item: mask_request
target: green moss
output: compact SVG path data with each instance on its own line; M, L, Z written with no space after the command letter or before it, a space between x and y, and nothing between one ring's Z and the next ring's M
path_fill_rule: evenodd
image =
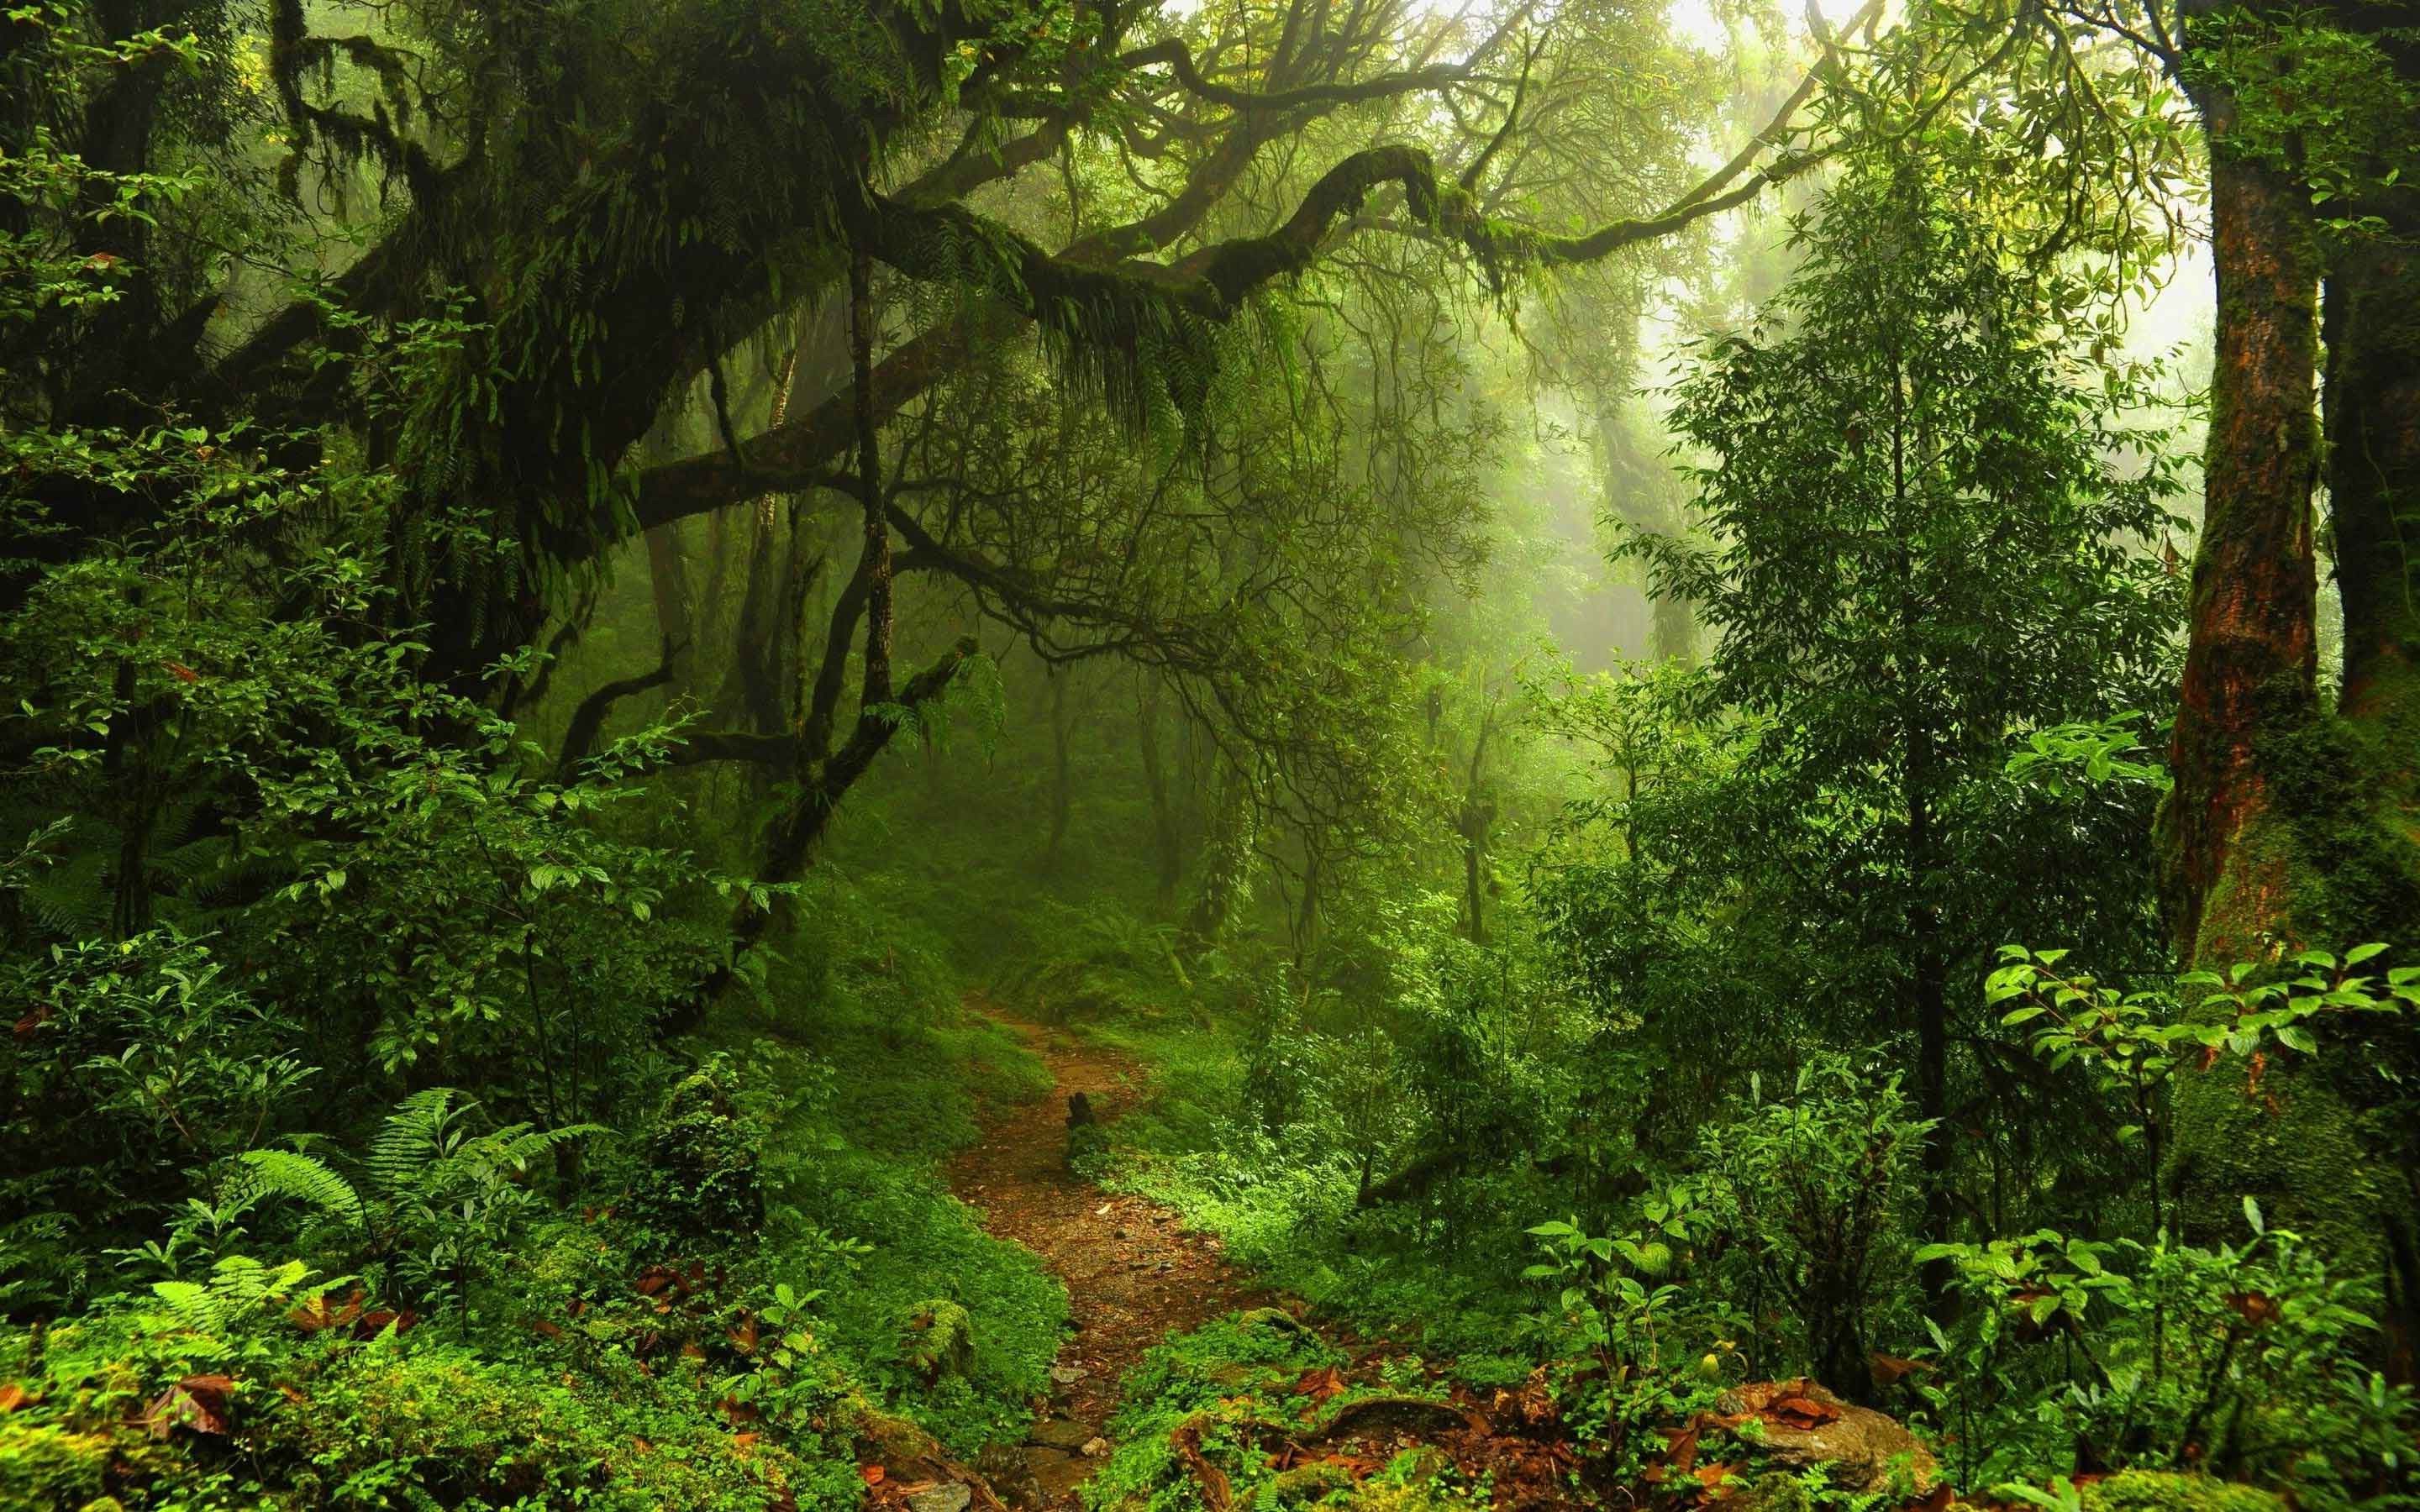
M2079 1489L2083 1512L2284 1512L2286 1504L2273 1492L2199 1475L2145 1471L2128 1471L2089 1483Z
M752 1232L764 1222L765 1207L760 1170L766 1132L762 1124L738 1111L734 1072L726 1059L718 1056L674 1086L645 1137L646 1164L630 1199L634 1215L686 1238L715 1241Z
M921 1306L911 1326L916 1335L910 1357L915 1366L929 1379L937 1380L946 1376L964 1376L970 1365L973 1352L972 1322L967 1309L955 1302L938 1298Z
M1264 1506L1280 1506L1316 1503L1331 1493L1348 1489L1352 1483L1351 1475L1342 1466L1326 1461L1316 1461L1280 1473L1263 1491L1260 1501Z
M2195 1240L2240 1236L2242 1197L2257 1197L2273 1221L2313 1240L2337 1273L2375 1273L2388 1261L2390 1235L2420 1232L2408 1184L2390 1179L2415 1156L2410 1102L2395 1086L2420 1071L2420 1029L2408 1020L2364 1022L2359 1037L2330 1025L2318 1057L2271 1054L2256 1084L2250 1067L2233 1055L2180 1082L2173 1105L2175 1136L2167 1179L2180 1196L2182 1232ZM2268 804L2238 838L2224 878L2206 903L2195 960L2208 967L2267 955L2269 931L2283 932L2288 944L2334 950L2376 940L2391 946L2384 964L2420 964L2420 852L2393 796L2411 785L2409 746L2397 744L2397 719L2328 717L2271 737L2257 750Z
M2268 1073L2261 1094L2247 1095L2243 1062L2230 1056L2210 1072L2186 1076L2175 1092L2176 1155L2169 1177L2182 1196L2179 1217L2183 1232L2196 1239L2242 1239L2242 1198L2257 1197L2273 1222L2294 1230L2319 1245L2334 1268L2350 1274L2375 1271L2381 1259L2379 1214L2397 1198L2361 1135L2361 1119L2318 1074L2281 1069Z
M30 1507L76 1506L100 1496L112 1457L112 1438L105 1433L74 1431L58 1425L23 1425L0 1422L0 1505Z

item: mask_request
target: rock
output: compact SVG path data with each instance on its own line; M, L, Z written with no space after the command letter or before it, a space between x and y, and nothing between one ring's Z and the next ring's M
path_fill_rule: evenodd
M1111 1453L1113 1447L1106 1438L1096 1436L1087 1441L1081 1447L1080 1452L1085 1458L1096 1458L1105 1457Z
M1041 1508L1048 1499L1025 1453L1009 1446L996 1443L988 1446L976 1458L975 1466L999 1499L1009 1508ZM1048 1451L1035 1450L1038 1455Z
M909 1495L906 1501L910 1512L966 1512L972 1500L972 1489L963 1483L946 1482Z
M1071 1453L1078 1452L1093 1435L1092 1430L1083 1424L1065 1418L1052 1418L1038 1422L1029 1433L1029 1442Z
M2124 1471L2078 1488L2084 1512L2282 1512L2285 1504L2274 1493L2243 1485L2217 1481L2199 1474L2147 1471Z
M1053 1381L1061 1385L1071 1385L1087 1378L1090 1373L1084 1366L1071 1365L1054 1365L1049 1369L1049 1374Z
M1331 1492L1345 1490L1352 1486L1352 1478L1344 1467L1329 1461L1313 1461L1280 1473L1269 1483L1268 1497L1279 1504L1315 1503Z
M1447 1403L1418 1396L1389 1394L1360 1398L1340 1407L1329 1419L1320 1437L1330 1438L1374 1429L1399 1430L1419 1433L1436 1433L1465 1427L1467 1421L1462 1409Z
M1312 1333L1308 1325L1280 1309L1273 1306L1263 1306L1249 1310L1240 1315L1238 1321L1242 1327L1264 1327L1298 1335L1305 1335Z
M1746 1383L1722 1395L1716 1410L1727 1417L1760 1419L1764 1430L1759 1444L1770 1465L1793 1472L1823 1465L1835 1488L1857 1494L1890 1489L1896 1478L1903 1477L1906 1489L1918 1493L1931 1489L1939 1471L1934 1459L1911 1431L1883 1412L1847 1403L1818 1383L1803 1381Z

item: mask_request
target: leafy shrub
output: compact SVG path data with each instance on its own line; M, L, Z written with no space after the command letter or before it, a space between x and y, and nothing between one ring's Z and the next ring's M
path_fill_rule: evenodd
M1954 1262L1969 1304L1954 1326L1935 1330L1944 1379L1925 1389L1940 1422L1955 1435L1963 1484L2031 1478L2068 1469L2071 1458L2103 1466L2199 1471L2291 1489L2304 1505L2344 1505L2389 1489L2420 1493L2420 1470L2409 1449L2420 1414L2410 1392L2359 1363L2379 1295L2373 1283L2332 1277L2319 1255L2293 1233L2264 1227L2257 1205L2246 1202L2249 1240L2208 1248L2126 1241L2100 1244L2047 1232L1976 1245L1931 1245L1922 1254Z
M765 1205L761 1170L766 1133L763 1123L738 1108L736 1070L727 1057L717 1055L674 1085L644 1136L644 1157L629 1199L632 1215L684 1240L718 1242L752 1232L764 1222Z
M1930 1125L1915 1119L1897 1074L1858 1068L1843 1057L1819 1055L1804 1066L1791 1099L1762 1104L1739 1120L1708 1128L1699 1141L1711 1226L1722 1238L1725 1274L1745 1317L1761 1319L1770 1304L1789 1309L1795 1332L1767 1340L1771 1353L1806 1363L1824 1382L1852 1396L1865 1394L1874 1310L1906 1271L1913 1165Z

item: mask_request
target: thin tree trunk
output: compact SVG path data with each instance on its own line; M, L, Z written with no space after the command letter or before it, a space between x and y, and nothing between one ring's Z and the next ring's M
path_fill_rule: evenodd
M1183 855L1178 814L1169 788L1161 753L1160 685L1157 676L1147 671L1141 674L1138 705L1138 748L1152 816L1158 903L1164 912L1172 902L1182 878Z
M1045 856L1046 869L1057 870L1072 810L1071 746L1072 733L1066 687L1073 671L1065 668L1046 668L1050 692L1050 717L1053 745L1053 760L1050 818Z
M672 672L666 684L666 698L677 698L682 690L682 670L696 643L696 625L682 543L682 526L677 522L643 532L648 560L651 592L662 644L672 650Z

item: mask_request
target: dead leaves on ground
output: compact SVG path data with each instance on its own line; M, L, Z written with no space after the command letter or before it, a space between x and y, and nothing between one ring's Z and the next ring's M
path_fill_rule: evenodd
M229 1433L229 1403L237 1382L229 1376L216 1373L187 1375L154 1398L136 1421L155 1439L167 1439L178 1427L199 1434L223 1437Z

